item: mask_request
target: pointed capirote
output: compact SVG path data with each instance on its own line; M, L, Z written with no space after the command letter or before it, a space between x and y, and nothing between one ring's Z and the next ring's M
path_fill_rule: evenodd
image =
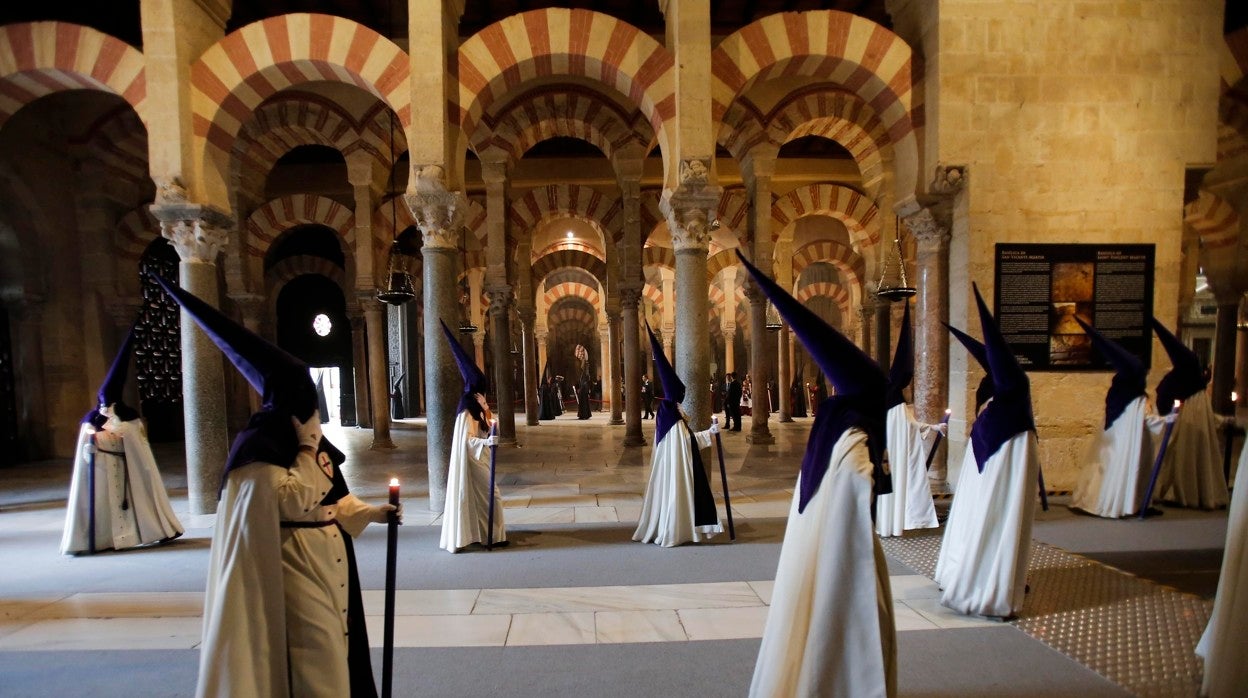
M1105 337L1091 325L1076 316L1076 320L1089 336L1093 345L1100 353L1116 370L1106 397L1105 429L1108 429L1130 402L1145 394L1148 369L1140 359L1116 342Z
M914 375L914 357L910 306L907 301L903 301L904 306L902 322L893 359L888 371L888 391L886 397L886 407L890 409L895 406L904 402L904 390L912 382Z
M661 344L647 322L646 327L650 342L657 373L663 392L662 398L678 403L683 402L686 392L686 387L663 352Z
M477 366L473 357L469 356L463 347L455 337L444 321L439 321L444 336L451 349L463 382L463 394L476 393L484 394L488 388L488 380L483 371Z

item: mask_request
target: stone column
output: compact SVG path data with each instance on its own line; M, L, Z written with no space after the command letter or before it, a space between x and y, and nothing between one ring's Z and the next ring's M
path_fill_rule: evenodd
M736 334L735 329L724 328L722 332L724 340L725 349L724 362L724 371L725 375L736 370L735 363L735 338Z
M609 395L611 414L609 424L614 425L621 425L625 424L622 414L622 401L621 378L619 374L621 359L621 311L608 311L607 356L609 371L604 370L605 395Z
M598 411L602 411L606 408L606 404L609 400L609 393L607 389L609 385L609 378L611 374L611 369L609 362L610 331L608 325L605 323L599 326L599 354L598 373L596 378L602 382L603 389L600 406ZM591 370L591 379L595 378Z
M385 328L386 306L370 295L359 297L359 303L364 315L366 328L366 342L369 368L368 377L373 428L373 439L369 449L376 450L392 449L396 447L390 436L391 422L389 399L389 382Z
M788 423L793 421L790 388L793 380L789 346L790 344L789 330L786 324L777 334L778 370L777 384L779 408L778 422Z
M1234 407L1229 395L1235 388L1236 339L1240 300L1243 293L1229 292L1221 292L1216 290L1215 296L1217 305L1212 386L1212 402L1215 413L1227 415L1232 414Z
M872 320L874 313L874 299L868 297L863 300L862 304L857 311L859 316L859 326L861 330L861 335L859 339L863 351L868 355L872 355Z
M705 173L710 167L700 161L682 162L682 184L678 189L665 191L661 202L672 236L676 260L675 325L679 330L675 338L675 368L687 388L683 405L692 429L706 429L710 425L711 405L707 387L709 383L709 334L707 325L709 294L707 274L707 258L709 247L709 222L717 208L721 192L719 188L707 185Z
M189 512L194 515L209 514L216 512L218 491L227 454L226 399L222 353L186 312L181 311L182 375ZM218 306L220 293L216 262L227 241L227 229L232 221L227 215L209 207L187 203L183 200L152 204L151 212L160 222L162 235L172 243L180 258L180 286L211 305Z
M536 312L531 308L520 308L517 312L522 324L522 343L523 359L525 408L526 426L538 426L540 407L538 397L537 344L534 333L534 325L536 318Z
M772 272L772 261L777 255L771 239L772 203L772 181L778 149L773 145L764 143L752 148L743 160L743 174L749 189L751 202L748 221L749 243L749 256L764 272ZM751 429L746 441L752 444L766 445L776 443L769 429L770 401L767 391L770 374L769 350L775 345L767 337L766 322L767 298L752 278L747 278L744 290L749 303L749 371L753 387L755 405L762 401L764 409L751 409ZM787 243L780 250L778 281L786 290L791 288L792 255Z
M361 428L372 428L370 388L368 377L368 360L365 318L362 311L354 311L349 317L351 326L353 357L353 374L351 378L354 384L357 426Z
M494 382L496 393L499 442L510 445L516 444L513 377L514 369L511 354L510 307L512 295L510 286L503 285L490 287L487 292L490 300L488 314L491 324L491 351L493 355Z
M538 369L539 373L545 370L548 359L548 339L549 335L545 328L535 330L535 339L537 346Z
M463 214L463 197L461 193L448 191L443 181L441 168L431 165L415 171L417 180L408 190L405 199L422 233L424 323L427 432L427 461L429 473L430 509L436 513L444 510L453 425L462 384L451 349L442 339L441 320L453 325L458 317L456 273L457 241Z
M629 285L620 289L622 335L620 344L623 355L626 403L625 410L625 419L626 429L623 443L624 447L637 447L646 445L641 428L641 385L642 363L639 349L640 325L638 313L642 289L636 285Z
M770 432L768 423L770 408L767 386L769 375L767 356L769 344L765 327L767 300L766 296L751 277L745 285L745 294L749 302L749 313L751 342L750 361L750 371L755 404L762 400L765 409L751 409L751 430L747 437L747 442L751 444L766 445L775 443L775 438Z
M903 220L916 242L917 297L915 303L913 332L915 356L915 371L913 389L913 402L917 420L928 423L935 423L941 420L948 405L949 338L943 324L949 321L948 284L950 226L939 223L928 208L924 208ZM935 492L945 491L947 470L943 454L937 454L928 473L929 483Z

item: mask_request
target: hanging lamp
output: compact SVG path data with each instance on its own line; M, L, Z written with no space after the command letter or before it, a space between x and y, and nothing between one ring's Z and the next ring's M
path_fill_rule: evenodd
M387 286L376 294L377 299L390 305L399 306L415 298L415 292L411 275L405 266L399 263L399 256L408 256L400 247L396 202L398 197L394 171L396 162L394 141L395 135L394 113L390 113L390 175L389 188L391 196L390 203L395 232L390 247L387 266Z
M890 302L913 297L917 292L916 288L908 284L905 271L899 233L895 238L893 252L891 256L886 253L875 295L880 298ZM896 266L896 274L890 276L890 261Z

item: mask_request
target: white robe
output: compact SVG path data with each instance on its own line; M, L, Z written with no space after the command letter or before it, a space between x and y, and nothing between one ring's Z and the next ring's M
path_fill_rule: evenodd
M876 531L881 537L899 536L906 530L939 527L927 477L926 460L929 436L937 433L931 425L920 423L914 418L912 405L901 403L889 409L887 416L887 446L893 493L878 496L876 506Z
M693 461L691 447L695 440L698 449L708 449L711 444L710 431L692 432L683 421L678 421L654 447L648 484L643 501L638 525L632 537L634 541L657 544L664 547L672 547L689 542L703 542L724 531L716 510L715 525L695 526Z
M120 421L113 417L98 433L87 423L80 429L67 507L66 520L61 549L63 555L89 551L91 447L93 431L95 454L95 550L122 549L155 542L182 535L183 528L171 506L140 420Z
M489 468L490 452L487 439L477 437L478 425L466 409L457 415L454 427L447 485L447 495L440 540L440 547L451 552L455 552L474 543L487 543L490 472ZM493 543L501 543L507 541L504 520L504 512L500 492L496 485L493 492L494 511Z
M1217 698L1242 696L1248 684L1248 663L1245 659L1245 649L1248 645L1248 570L1248 476L1241 460L1241 467L1236 475L1234 493L1228 514L1227 537L1216 596L1210 620L1195 652L1205 660L1201 694Z
M827 473L803 512L799 513L800 477L792 502L777 569L771 602L749 694L752 698L802 696L842 696L858 698L896 695L896 649L893 610L887 565L870 521L871 469L864 432L850 428L834 444Z
M1185 507L1211 509L1226 506L1230 499L1222 467L1222 453L1218 436L1218 424L1206 392L1202 390L1183 403L1164 457L1155 495L1156 499Z
M942 588L941 604L964 614L1005 618L1014 616L1022 607L1031 549L1031 534L1038 493L1039 463L1034 431L1026 431L1009 438L988 460L981 474L976 467L972 448L968 448L950 522L943 541L935 579Z
M1156 451L1152 430L1154 426L1164 423L1162 419L1148 414L1146 397L1140 396L1131 402L1109 427L1101 432L1093 441L1082 472L1074 490L1070 506L1100 517L1119 518L1137 514L1150 477Z
M335 519L352 536L358 535L370 521L373 508L349 494L332 506L319 506L333 483L312 455L302 450L291 468L256 462L235 469L229 473L219 506L209 562L197 696L326 696L347 696L350 692L347 626L349 576L344 544L337 526L314 528L280 528L282 521L314 522Z

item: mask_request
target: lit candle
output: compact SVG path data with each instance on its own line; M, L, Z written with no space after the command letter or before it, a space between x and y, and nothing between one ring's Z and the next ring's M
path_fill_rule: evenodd
M1231 400L1233 403L1237 402L1238 396L1238 394L1235 390L1231 391Z
M400 491L399 482L397 478L392 478L389 483L389 503L392 505L397 507L399 503Z

